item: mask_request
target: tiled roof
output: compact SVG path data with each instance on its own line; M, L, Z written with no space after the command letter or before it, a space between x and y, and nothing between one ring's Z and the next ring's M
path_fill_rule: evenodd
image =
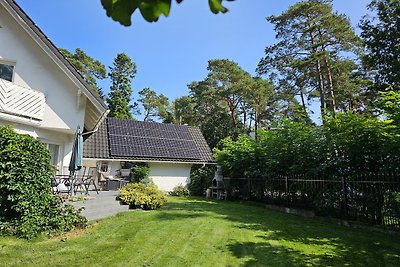
M199 128L187 126L149 122L130 121L112 118L109 118L99 126L99 130L88 137L84 140L83 158L127 160L138 161L157 161L180 162L207 163L215 163L212 153ZM119 140L126 140L124 143ZM112 148L109 144L112 143Z
M84 136L83 157L86 158L90 158L109 159L110 157L108 141L107 132L107 119L105 119L96 132L87 137L88 136Z
M199 128L197 127L188 127L188 129L195 142L200 154L202 159L207 162L214 162L215 160L212 155L212 152Z

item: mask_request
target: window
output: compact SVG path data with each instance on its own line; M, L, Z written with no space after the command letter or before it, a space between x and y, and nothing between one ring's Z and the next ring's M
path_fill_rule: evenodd
M50 163L52 165L58 167L58 166L60 162L59 157L60 145L49 143L45 143L47 142L42 141L43 143L46 147L50 153L51 158Z
M58 165L59 159L59 145L53 144L47 144L47 147L50 153L51 159L50 163L55 166Z
M9 64L2 62L0 62L0 78L6 80L11 81L13 80L14 66L14 65Z

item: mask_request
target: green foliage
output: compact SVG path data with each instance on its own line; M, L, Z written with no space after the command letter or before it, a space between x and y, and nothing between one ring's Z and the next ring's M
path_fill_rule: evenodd
M101 88L98 87L96 79L106 79L106 68L101 62L90 57L81 49L77 48L74 54L65 49L59 49L63 54L74 66L78 71L84 78L85 80L99 96L103 98L104 96Z
M169 100L165 95L161 94L158 95L156 92L149 88L145 88L139 92L140 97L137 101L141 103L144 110L143 116L144 115L143 121L153 121L153 118L157 118L162 119L166 121L170 120L171 114Z
M149 175L150 171L150 169L147 163L137 162L139 163L134 163L133 167L131 169L131 182L136 183L149 183L150 181Z
M202 196L204 195L206 190L211 184L212 178L213 180L215 170L215 166L211 166L207 165L207 166L194 165L191 169L190 182L188 189L189 188L190 195L195 196Z
M390 86L385 89L381 91L378 92L379 96L373 104L375 108L375 112L391 120L393 125L400 125L400 90L394 90L393 86Z
M219 148L214 149L214 156L222 167L225 176L228 176L234 178L245 177L245 173L252 165L255 161L255 146L256 142L251 138L247 135L240 135L237 140L238 141L233 141L232 138L228 137L221 142L222 150L218 149Z
M369 6L370 11L376 16L365 16L361 22L360 27L362 30L361 36L367 49L367 53L364 62L367 68L373 71L375 78L376 85L375 86L378 90L382 90L391 85L396 91L400 91L400 45L400 35L398 34L400 31L400 4L398 0L372 0Z
M113 64L108 75L112 81L112 85L110 91L106 100L107 101L110 112L107 116L123 119L133 119L131 111L135 106L131 104L130 105L132 92L131 80L135 77L136 71L136 65L125 53L120 53L114 60Z
M364 99L360 96L363 89L358 82L359 78L355 74L359 66L355 64L358 52L362 43L352 28L349 20L346 16L333 11L331 1L322 0L320 1L301 1L291 6L279 16L271 16L266 19L274 25L278 43L265 49L265 57L261 59L257 70L260 75L269 75L277 84L282 102L286 103L282 109L290 111L290 103L296 102L295 96L300 96L302 109L307 110L307 99L318 97L320 102L321 114L335 113L338 108L344 111L361 107L361 103Z
M175 186L171 192L169 192L169 195L172 196L189 196L189 190L185 187L181 185L177 185L179 186Z
M386 116L394 121L394 125L399 125L400 119L399 115L400 105L400 59L400 36L396 33L400 32L400 4L398 0L372 0L369 6L369 9L373 15L364 16L360 24L362 30L361 37L362 37L367 51L363 61L364 65L370 72L369 74L374 78L374 84L371 85L369 94L378 100L373 102L373 107L377 108L378 112L382 112Z
M240 136L237 141L227 138L221 142L223 149L214 149L215 157L223 169L226 176L235 177L264 178L275 175L284 174L297 174L314 175L323 174L338 175L374 172L396 172L400 170L397 163L400 159L400 142L399 129L388 121L382 121L376 118L370 118L351 113L338 114L336 118L326 116L324 126L314 126L286 120L281 122L270 130L259 130L258 139L254 140L244 135Z
M140 183L133 183L125 186L119 189L119 193L118 197L122 203L127 204L132 208L140 208L146 210L154 210L159 208L167 202L166 198L164 193L157 188L157 186L150 184L145 185Z
M383 221L382 212L398 218L399 212L394 195L397 189L386 184L375 185L352 182L364 179L396 182L394 173L400 173L400 129L390 121L382 121L378 118L366 117L351 112L338 114L334 117L325 117L325 123L321 126L312 126L286 120L282 121L270 130L259 130L257 141L243 135L235 142L230 138L223 140L221 149L215 149L215 157L224 170L224 175L233 178L248 177L248 182L245 187L242 180L234 179L230 180L230 187L238 187L242 192L251 188L252 196L259 200L274 201L273 198L265 197L265 194L282 193L281 199L290 198L291 202L301 207L307 206L313 208L321 214L328 214L332 216L340 216L341 212L343 189L341 179L346 178L350 188L351 208L355 214L363 209L368 210L374 221L380 225ZM338 180L327 187L318 188L306 183L306 179L329 180ZM285 185L284 177L293 177L292 181ZM282 183L278 183L274 178L282 178ZM305 182L295 182L302 178Z
M193 82L188 85L190 92L191 101L186 102L188 108L192 107L196 110L195 119L210 147L216 147L220 140L228 136L235 138L240 134L249 132L273 118L273 111L276 103L275 92L275 88L270 81L252 77L249 73L242 69L237 63L227 59L217 59L213 60L209 60L207 69L209 72L204 80L197 82Z
M175 99L172 104L173 108L173 111L174 123L181 125L183 124L187 124L193 126L197 126L197 119L195 107L191 97L189 96L184 96Z
M327 150L325 155L327 158L326 164L332 173L334 170L340 174L350 174L366 172L399 172L398 160L400 159L400 141L399 128L391 124L391 121L382 121L376 118L371 118L359 116L355 114L349 113L347 114L340 114L335 118L327 118L324 129L326 138L325 143Z
M131 17L134 12L139 9L142 16L146 21L151 22L156 22L161 15L168 16L170 11L171 5L172 0L155 0L147 1L125 0L100 0L106 12L109 17L125 26L131 26ZM220 13L225 13L229 10L221 4L223 0L208 0L210 9L214 14ZM176 0L177 3L180 3L184 0ZM232 0L226 0L229 1L234 1Z
M86 219L80 215L80 211L76 211L72 206L64 206L60 200L52 195L50 181L54 171L53 167L50 164L50 157L49 153L43 144L39 141L30 136L17 134L11 129L7 127L0 127L0 232L15 235L26 238L32 238L42 233L46 233L64 231L68 231L76 227L86 227Z

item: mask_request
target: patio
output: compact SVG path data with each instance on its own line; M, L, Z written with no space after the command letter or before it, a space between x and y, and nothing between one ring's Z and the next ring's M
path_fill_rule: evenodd
M99 191L99 195L94 192L92 190L88 196L77 194L75 197L79 198L81 196L86 198L85 200L73 201L68 201L65 203L73 205L76 209L77 208L85 207L81 214L91 221L104 218L113 216L120 212L128 211L129 209L128 205L121 205L116 199L117 194L118 196L118 191Z

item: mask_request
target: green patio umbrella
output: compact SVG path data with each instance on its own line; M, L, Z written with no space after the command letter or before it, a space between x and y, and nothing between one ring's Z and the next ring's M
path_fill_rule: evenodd
M75 172L81 169L82 167L83 147L83 138L82 134L79 125L75 134L75 137L72 150L72 153L69 166L70 177L73 178L75 177ZM73 193L74 179L72 179L71 192L72 193Z

